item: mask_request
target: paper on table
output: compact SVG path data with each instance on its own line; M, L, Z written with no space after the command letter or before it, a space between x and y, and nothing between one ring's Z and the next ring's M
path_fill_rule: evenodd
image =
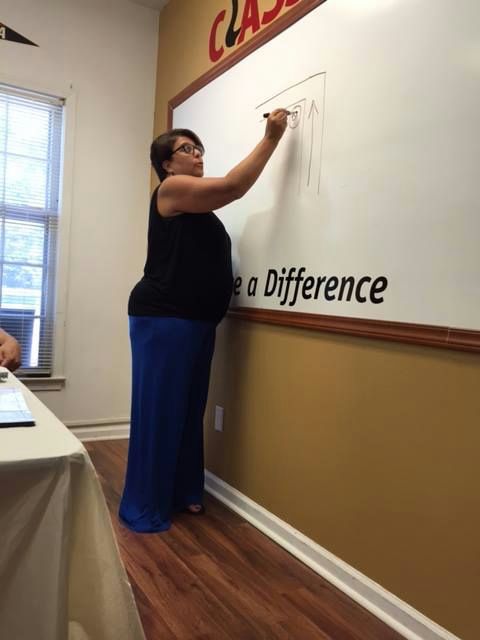
M27 426L34 426L35 424L33 417L29 410L22 393L20 389L13 388L0 389L0 428L6 427Z

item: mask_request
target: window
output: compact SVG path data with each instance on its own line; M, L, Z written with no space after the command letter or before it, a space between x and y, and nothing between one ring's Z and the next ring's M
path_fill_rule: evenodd
M22 346L21 375L48 375L52 374L57 244L62 150L63 100L53 97L25 91L0 84L0 327L17 338Z

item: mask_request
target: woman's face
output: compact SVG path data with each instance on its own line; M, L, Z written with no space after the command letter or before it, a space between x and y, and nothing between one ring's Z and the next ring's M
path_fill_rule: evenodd
M170 159L164 163L164 167L169 174L180 175L191 175L197 177L203 177L203 152L201 148L197 146L193 140L187 137L178 136L175 141L172 150L173 151Z

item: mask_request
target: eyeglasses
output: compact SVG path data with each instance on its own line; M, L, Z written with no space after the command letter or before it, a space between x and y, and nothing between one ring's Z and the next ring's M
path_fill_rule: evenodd
M171 155L175 154L176 152L181 151L187 154L191 155L195 155L195 152L199 157L203 157L204 153L204 149L197 145L188 143L184 143L177 148L173 150Z

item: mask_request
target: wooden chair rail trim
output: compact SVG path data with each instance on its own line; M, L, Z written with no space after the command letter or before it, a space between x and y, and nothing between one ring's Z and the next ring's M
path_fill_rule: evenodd
M357 336L361 337L437 347L474 353L480 353L480 331L458 329L446 327L346 317L313 314L241 307L232 307L227 314L229 318L276 325Z

